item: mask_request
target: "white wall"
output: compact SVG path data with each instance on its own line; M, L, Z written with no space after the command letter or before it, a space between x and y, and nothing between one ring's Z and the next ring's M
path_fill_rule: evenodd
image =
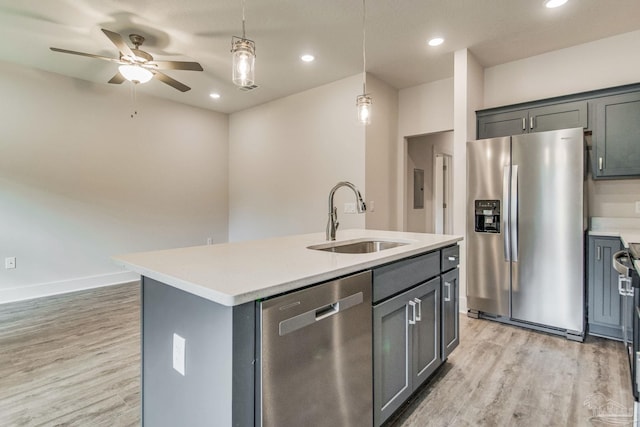
M484 108L506 105L633 83L640 81L640 56L637 51L640 44L640 30L584 44L539 55L485 69L484 94ZM588 31L587 25L584 31Z
M476 129L475 111L481 107L483 98L483 69L468 49L463 49L455 52L454 61L454 113L453 194L453 234L466 236L466 222L468 210L466 199L466 142L475 139ZM460 243L460 312L466 312L466 240Z
M398 91L380 80L372 76L367 76L367 88L373 99L372 114L372 121L366 128L365 166L367 211L366 216L366 229L394 230L396 225L397 182L397 163L396 140L398 121Z
M0 89L2 120L2 135L0 142L0 259L11 256L17 257L17 268L12 270L0 269L0 302L82 289L126 281L138 277L115 266L109 257L119 253L203 244L209 236L216 242L227 241L227 157L228 119L226 115L153 98L138 96L137 117L131 118L131 96L129 88L95 84L19 66L0 62Z
M510 104L640 82L640 55L637 50L640 45L640 30L556 51L485 69L484 96L484 108ZM628 217L639 217L635 212L635 201L640 201L640 180L605 180L595 181L588 179L589 216Z
M233 241L262 238L282 235L324 231L327 220L329 191L338 181L352 181L366 197L365 178L365 127L357 123L355 101L362 89L362 75L348 78L230 115L229 148L230 192L229 197L229 240ZM340 229L365 227L365 215L343 213L343 202L354 202L354 194L344 187L336 192Z

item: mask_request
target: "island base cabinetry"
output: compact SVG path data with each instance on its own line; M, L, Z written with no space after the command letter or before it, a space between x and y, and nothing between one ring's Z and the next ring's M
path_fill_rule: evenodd
M459 344L459 271L457 268L442 275L442 359L445 360L449 355Z
M224 306L146 277L142 277L142 425L148 427L203 426L254 426L255 302L232 307ZM182 356L184 363L173 358L182 358L174 348L176 341L174 334L184 341ZM184 375L173 368L176 363L184 367Z
M453 245L445 248L382 266L373 270L373 364L374 426L381 426L423 384L428 380L459 343L459 313L458 278L459 246Z
M374 405L375 409L374 424L379 426L404 403L417 387L421 385L435 370L441 364L440 351L440 277L432 280L373 307L374 353Z

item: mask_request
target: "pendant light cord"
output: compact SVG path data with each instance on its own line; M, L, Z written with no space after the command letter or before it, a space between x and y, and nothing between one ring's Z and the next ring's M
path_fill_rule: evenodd
M245 0L242 0L242 28L243 34L242 38L245 39L246 39L245 26Z
M366 5L365 0L363 0L363 10L362 29L363 41L362 45L363 63L363 94L366 94L366 33L365 29L366 15Z

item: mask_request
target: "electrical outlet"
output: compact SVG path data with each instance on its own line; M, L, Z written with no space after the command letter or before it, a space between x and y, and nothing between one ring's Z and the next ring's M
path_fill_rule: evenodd
M640 201L636 201L635 204L635 212L636 214L640 214Z
M375 203L372 199L367 206L367 211L370 212L375 212Z
M173 335L173 368L182 375L185 376L185 361L186 339L175 333Z
M213 239L212 237L208 237L207 240L207 245L212 245L213 243Z
M356 204L354 203L345 203L344 206L344 213L348 214L352 214L356 213Z
M16 267L16 257L6 257L5 260L5 269L15 269Z

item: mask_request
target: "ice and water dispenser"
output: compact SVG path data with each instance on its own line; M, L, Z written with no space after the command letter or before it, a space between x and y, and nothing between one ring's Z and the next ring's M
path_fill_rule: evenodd
M475 232L492 233L500 233L500 200L475 200Z

